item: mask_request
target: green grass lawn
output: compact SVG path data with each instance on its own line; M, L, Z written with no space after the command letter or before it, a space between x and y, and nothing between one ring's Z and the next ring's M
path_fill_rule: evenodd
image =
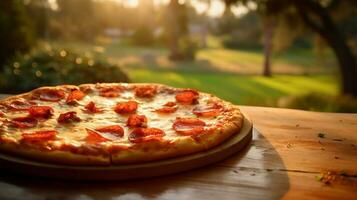
M103 57L109 57L111 62L115 62L126 68L135 69L146 69L153 70L195 72L203 73L218 72L234 74L257 75L262 74L263 55L261 50L240 50L226 49L216 43L220 42L216 40L209 40L208 47L198 50L195 61L179 62L170 61L167 57L169 51L163 47L143 47L131 45L126 42L116 42L98 45L69 42L53 43L55 46L66 47L83 51L90 51L99 46L103 47ZM280 53L275 53L272 60L272 70L274 74L290 74L294 75L317 74L330 74L336 71L336 64L335 59L332 53L328 51L317 53L312 50L305 50L294 49Z
M276 106L276 101L282 97L294 95L300 95L312 92L320 93L330 95L336 95L338 91L337 80L327 75L313 75L309 76L295 75L277 75L270 78L266 78L261 76L254 76L214 73L173 72L154 71L143 69L135 69L133 70L129 70L129 75L134 82L149 82L166 84L177 87L186 87L195 88L207 92L212 93L224 99L237 104L250 105L272 106Z
M102 54L103 57L108 57L111 62L118 63L129 75L133 82L150 82L167 84L172 86L196 88L202 91L209 92L237 104L252 105L260 105L277 106L277 101L280 97L302 95L308 93L320 93L328 95L334 95L338 94L338 80L335 79L332 72L336 71L336 64L331 52L325 52L320 55L315 54L312 50L292 50L274 55L273 62L273 70L274 76L270 78L266 78L261 76L263 58L262 52L258 50L254 51L226 49L220 45L219 40L210 40L208 48L198 50L196 61L178 62L173 62L167 59L168 50L162 47L143 47L133 46L124 42L109 43L100 45L104 50ZM51 43L55 46L63 48L66 47L83 51L90 51L99 45L76 43L62 43Z

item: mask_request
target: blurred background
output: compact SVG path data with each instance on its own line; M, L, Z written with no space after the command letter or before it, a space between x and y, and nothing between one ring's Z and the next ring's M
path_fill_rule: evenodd
M177 87L188 87L211 93L239 105L272 106L331 112L357 112L357 1L350 0L168 0L13 0L0 2L0 93L15 94L45 85L74 84L104 82L149 82L162 83Z

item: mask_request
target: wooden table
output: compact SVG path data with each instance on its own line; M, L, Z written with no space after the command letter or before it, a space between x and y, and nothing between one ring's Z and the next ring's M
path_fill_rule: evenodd
M184 199L215 199L291 199L357 199L357 114L337 114L312 112L284 109L241 106L242 110L252 118L255 129L252 143L245 150L222 162L199 169L174 175L150 179L120 182L73 182L16 175L5 171L0 171L0 199L77 199L81 200L94 199Z

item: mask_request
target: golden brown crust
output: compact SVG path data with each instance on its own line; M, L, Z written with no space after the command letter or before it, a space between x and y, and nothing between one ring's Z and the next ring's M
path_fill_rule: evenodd
M18 149L19 145L3 142L0 143L0 150L9 153L20 155L29 158L42 161L49 162L72 165L101 165L116 164L139 163L165 159L194 153L210 149L226 140L234 134L238 134L243 124L243 116L237 106L235 106L212 95L200 92L201 95L207 95L213 100L222 104L224 109L216 125L210 129L207 133L194 136L181 136L169 141L157 142L134 144L130 147L115 151L108 151L108 145L102 147L101 151L92 154L81 150L75 152L63 149L56 149L49 151L45 151L41 149L31 148L25 146ZM30 92L10 97L0 101L0 104L6 104L12 101L17 100L22 98L26 99L30 99L37 95L38 91L46 89L60 89L68 91L72 89L80 89L85 92L89 92L99 87L110 86L124 86L131 91L134 87L145 86L156 86L159 92L173 93L183 89L173 88L159 84L124 84L110 83L108 84L85 84L77 86L73 86L69 85L52 87L41 87Z
M109 165L111 164L109 155L108 157L100 156L95 156L75 154L67 151L43 151L36 149L26 148L26 147L14 144L8 144L4 143L0 145L0 151L8 153L14 155L18 155L28 159L42 162L59 163L57 164L70 165Z

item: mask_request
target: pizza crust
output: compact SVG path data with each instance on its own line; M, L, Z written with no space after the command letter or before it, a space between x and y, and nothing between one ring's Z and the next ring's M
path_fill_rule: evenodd
M16 156L21 156L28 159L37 161L42 162L46 162L67 165L93 165L97 166L110 165L111 163L109 156L100 156L86 155L74 154L70 152L57 150L53 151L42 151L38 149L34 149L23 147L19 145L2 143L0 146L0 150L9 154Z
M219 101L224 104L224 109L228 110L219 122L219 126L214 130L209 133L200 135L196 138L189 136L180 136L165 142L155 142L135 144L130 148L108 153L106 150L92 154L81 154L68 151L59 150L45 151L39 149L22 146L18 143L12 143L0 142L0 151L9 153L44 162L48 162L69 165L105 165L116 164L114 165L124 164L141 163L172 158L204 151L214 147L228 139L233 135L238 134L243 125L243 116L238 107L220 99L210 94L200 92L200 95L204 95L214 100ZM92 84L84 84L77 87L69 85L52 87L41 87L30 92L10 97L0 101L1 104L22 98L26 99L44 89L60 89L69 90L75 88L84 88L91 90L97 86ZM181 89L173 88L159 84L124 84L131 89L138 86L154 86L169 93L174 93ZM113 83L111 84L99 84L107 86L116 86L122 84Z

